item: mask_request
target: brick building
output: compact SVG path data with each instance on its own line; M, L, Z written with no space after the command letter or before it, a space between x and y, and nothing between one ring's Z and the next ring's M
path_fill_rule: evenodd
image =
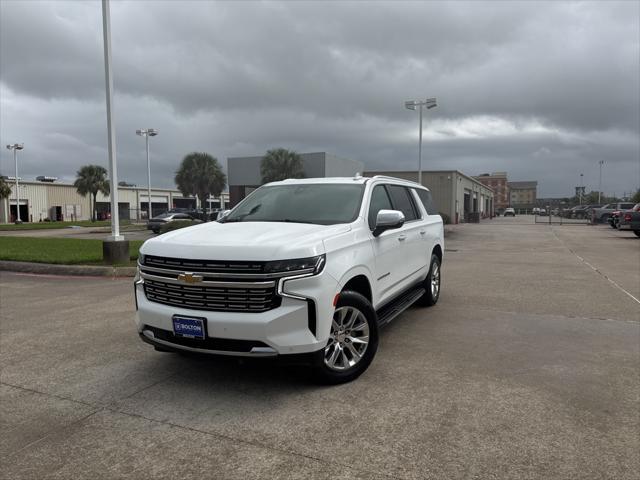
M490 188L494 191L495 207L496 211L500 212L510 206L509 199L510 201L507 177L507 172L495 172L491 174L486 173L473 177L484 185Z

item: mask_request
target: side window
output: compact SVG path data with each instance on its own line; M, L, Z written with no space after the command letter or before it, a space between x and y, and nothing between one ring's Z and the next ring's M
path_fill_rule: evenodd
M394 209L400 211L404 214L406 223L418 218L409 190L405 187L397 185L388 185L387 187Z
M384 209L391 210L392 208L391 202L384 186L378 185L372 191L369 209L368 218L368 222L370 229L374 229L378 212Z
M415 190L419 197L428 215L432 215L437 214L437 209L433 203L431 192L426 190L420 189Z

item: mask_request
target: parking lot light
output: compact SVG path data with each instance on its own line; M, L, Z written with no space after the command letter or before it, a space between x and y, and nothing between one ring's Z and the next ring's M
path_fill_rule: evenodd
M419 146L418 169L418 183L422 184L422 134L423 112L423 108L431 109L437 106L436 98L428 98L425 100L413 100L405 101L405 108L415 111L418 106L419 108Z
M146 145L147 174L148 176L148 219L152 218L152 211L151 190L150 167L149 144L149 137L152 137L158 135L157 129L151 128L146 129L137 129L136 134L140 136L145 137Z
M20 216L20 212L19 208L20 204L19 199L19 185L18 170L17 155L17 151L24 149L24 144L12 144L6 145L6 148L13 151L14 162L15 166L15 184L16 192L15 190L16 200L16 218L15 223L18 224L22 223Z

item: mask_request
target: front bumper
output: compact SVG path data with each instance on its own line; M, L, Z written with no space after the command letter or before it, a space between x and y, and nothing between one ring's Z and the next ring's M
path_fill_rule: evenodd
M337 281L324 271L318 275L302 278L284 280L281 287L282 300L279 307L263 312L223 312L188 309L160 304L148 300L144 292L143 284L139 279L134 286L137 306L136 321L137 330L143 341L164 349L237 356L256 357L302 354L323 349L328 339L333 310L333 300L338 288ZM173 336L173 315L204 318L208 338L202 341Z

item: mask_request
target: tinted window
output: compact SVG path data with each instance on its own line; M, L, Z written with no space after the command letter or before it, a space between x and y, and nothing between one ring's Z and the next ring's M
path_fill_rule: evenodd
M629 203L625 203L620 205L620 209L632 209L634 205L635 204Z
M292 185L283 185L263 186L255 191L243 201L225 218L224 222L239 222L246 221L310 223L327 225L339 223L348 223L354 221L359 212L364 188L364 184L294 184Z
M368 220L369 227L373 230L375 227L377 215L379 211L385 209L389 210L393 209L388 195L384 186L381 185L374 187L371 197L370 205L369 209Z
M408 189L404 187L396 185L388 185L387 187L394 209L400 211L404 214L406 222L417 219L417 215Z
M437 214L437 209L433 203L431 192L426 190L420 189L415 190L419 197L428 215L432 215Z

